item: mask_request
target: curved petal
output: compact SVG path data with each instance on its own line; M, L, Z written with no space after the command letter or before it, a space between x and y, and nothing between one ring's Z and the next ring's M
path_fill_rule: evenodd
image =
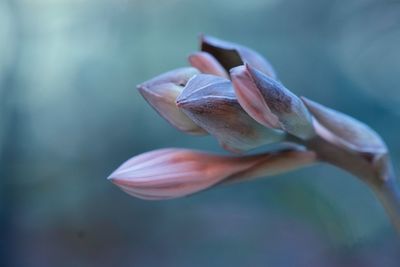
M309 139L316 135L315 134L312 122L312 117L300 98L298 97L280 83L266 75L252 66L247 64L246 67L249 75L256 86L247 89L256 89L267 105L263 107L266 115L271 111L279 120L282 129L289 133L302 139ZM250 113L253 118L259 117L259 114L255 113ZM243 105L250 105L252 104L247 102ZM236 90L241 90L241 87L237 87ZM254 110L248 109L251 112Z
M231 77L233 85L238 101L245 111L258 122L261 124L271 128L283 128L280 124L279 119L276 115L272 113L259 89L257 87L246 68L243 64L230 70Z
M196 52L189 55L188 59L190 64L201 72L207 74L212 74L218 76L224 77L225 78L229 78L229 76L227 72L221 64L210 54L206 52Z

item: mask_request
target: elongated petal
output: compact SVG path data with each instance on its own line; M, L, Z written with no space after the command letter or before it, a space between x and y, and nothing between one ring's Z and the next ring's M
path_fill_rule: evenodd
M191 65L199 70L203 73L208 74L212 74L218 76L224 77L225 78L229 78L229 76L227 72L224 68L215 58L215 57L210 54L206 52L197 52L190 55L189 55L188 59Z
M309 110L319 123L320 124L316 128L318 132L324 139L329 141L348 150L361 153L382 154L387 153L387 148L385 144L378 134L375 131L365 124L345 114L329 108L303 97L302 99Z
M281 131L264 127L249 116L241 107L236 98L232 85L230 81L213 75L199 74L194 77L190 80L182 93L177 100L178 106L198 125L217 138L223 147L228 150L234 152L240 152L255 148L262 145L277 142L283 139L285 135Z
M213 55L221 64L228 72L232 68L248 63L255 67L267 75L273 78L276 78L276 73L271 64L261 55L257 52L245 46L222 40L214 37L202 35L201 38L201 50L209 53Z
M304 151L282 151L251 156L237 157L222 156L208 153L184 149L175 149L171 148L152 151L134 157L123 164L109 176L110 180L128 194L139 198L151 200L160 200L180 197L195 193L217 184L225 180L230 182L244 179L276 174L282 172L309 165L315 161L315 156L312 152Z
M312 117L300 98L295 95L280 83L264 74L253 67L247 64L246 67L249 75L256 86L247 88L247 90L258 89L254 94L260 94L265 101L266 107L256 103L257 107L261 107L260 111L255 108L252 109L247 107L247 110L252 118L260 118L259 112L263 112L268 116L271 111L279 120L282 129L293 135L303 139L308 139L314 136L315 134L312 124ZM243 87L237 86L236 89L239 94L250 95L248 92L243 91ZM254 99L249 97L248 99L242 98L243 102L243 106L248 106L253 104L248 100ZM263 125L269 126L268 122Z
M207 134L202 128L197 125L176 106L176 98L182 91L188 80L194 75L199 72L194 68L183 68L167 72L139 85L138 89L141 94L152 107L164 118L172 125L178 129L187 133L199 135Z

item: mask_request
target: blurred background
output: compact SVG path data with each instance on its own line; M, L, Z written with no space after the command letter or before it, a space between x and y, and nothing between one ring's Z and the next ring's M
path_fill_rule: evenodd
M62 266L261 266L394 267L400 264L400 244L381 207L367 188L352 176L330 166L321 165L282 175L249 183L220 187L186 198L162 202L148 202L130 197L106 180L107 176L125 160L139 153L163 147L199 148L224 153L213 138L187 136L171 127L150 108L134 88L137 84L167 70L186 65L186 55L198 49L198 34L202 32L252 47L264 54L274 65L282 81L295 92L356 117L370 125L380 133L390 148L396 169L399 174L400 144L399 138L400 100L400 1L392 0L297 0L198 1L164 0L0 0L0 266L35 267Z

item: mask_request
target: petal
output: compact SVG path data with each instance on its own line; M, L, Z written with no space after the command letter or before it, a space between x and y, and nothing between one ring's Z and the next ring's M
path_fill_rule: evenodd
M228 150L233 152L237 152L249 150L265 144L268 144L280 141L284 138L283 132L273 129L267 128L258 123L253 119L242 109L235 96L231 82L228 80L215 76L203 74L198 74L190 80L182 93L177 100L178 106L198 125L217 138L223 147Z
M315 134L312 124L312 117L300 98L299 98L277 81L269 77L260 71L247 64L246 67L256 87L263 98L270 111L278 117L282 129L293 135L303 139L309 139L315 135ZM258 117L258 113L249 113L253 117ZM247 109L251 112L253 110ZM254 89L253 87L248 89Z
M212 74L218 76L224 77L225 78L229 78L228 74L222 65L210 54L206 52L197 52L190 55L189 55L188 59L191 65L199 70L203 73L208 74Z
M224 156L184 149L160 149L136 156L125 162L107 178L129 195L140 198L150 200L160 200L181 197L198 192L224 181L228 182L245 180L252 178L268 175L272 175L308 165L316 160L314 153L307 151L282 151L242 157L236 157Z
M251 166L252 162L248 160L239 161L237 158L220 156L192 150L182 149L160 149L134 157L123 164L109 176L110 180L130 195L147 199L163 199L180 197L200 191L217 183L236 172L239 172ZM143 158L147 158L149 162L143 165Z
M250 75L245 66L241 65L230 70L230 73L236 96L237 96L238 101L245 111L253 117L257 121L261 124L271 128L282 128L279 121L278 117L272 113L265 100L263 96L257 87Z

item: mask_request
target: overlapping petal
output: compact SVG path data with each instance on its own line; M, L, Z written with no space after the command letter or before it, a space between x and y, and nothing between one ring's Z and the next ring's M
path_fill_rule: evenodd
M217 138L223 147L234 152L239 152L249 150L265 144L281 141L285 136L282 131L264 127L249 116L243 109L238 102L233 89L232 84L229 80L216 76L203 74L199 74L190 79L182 93L177 100L177 104L185 113L189 117L198 125Z

